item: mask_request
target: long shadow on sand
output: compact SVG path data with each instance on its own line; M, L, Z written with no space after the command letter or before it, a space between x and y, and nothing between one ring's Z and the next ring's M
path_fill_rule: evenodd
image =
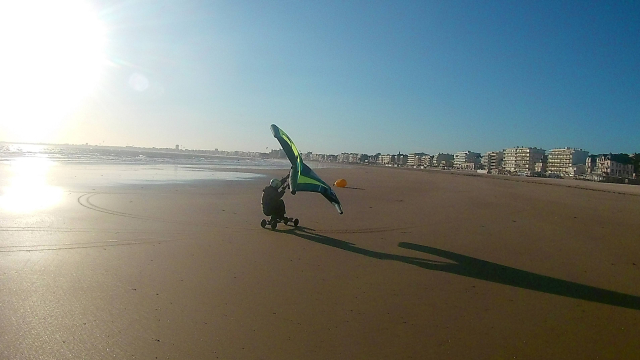
M404 242L398 243L399 247L437 256L455 262L453 263L397 255L374 251L358 247L351 243L311 232L302 226L296 229L280 231L307 240L380 260L389 260L402 262L429 270L441 271L467 277L561 296L631 309L640 310L640 297L608 290L538 274L443 250L427 246Z

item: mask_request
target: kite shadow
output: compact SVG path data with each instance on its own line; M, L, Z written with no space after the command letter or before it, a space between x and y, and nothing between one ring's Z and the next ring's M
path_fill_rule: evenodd
M359 247L351 243L319 234L312 233L313 229L299 227L293 229L283 230L282 232L310 241L380 260L388 260L401 262L429 270L440 271L480 280L576 299L636 310L640 310L640 297L546 276L515 268L432 247L406 242L399 242L398 247L436 256L450 261L438 261L415 257L403 256L370 250Z

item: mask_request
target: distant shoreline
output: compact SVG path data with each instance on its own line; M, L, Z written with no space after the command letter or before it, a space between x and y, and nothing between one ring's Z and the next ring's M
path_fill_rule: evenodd
M559 179L532 177L486 174L469 171L443 170L432 168L422 168L400 167L374 165L356 164L351 164L351 165L365 168L370 167L393 170L420 172L428 172L436 174L474 177L498 180L556 186L579 189L626 195L640 196L640 186L632 184L625 184L609 183L590 181L575 179Z

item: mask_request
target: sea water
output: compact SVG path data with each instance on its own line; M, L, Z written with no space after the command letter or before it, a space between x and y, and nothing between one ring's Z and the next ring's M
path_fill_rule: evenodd
M132 148L17 144L0 143L0 213L29 214L56 206L69 191L90 191L102 187L137 184L144 185L182 183L197 181L244 181L265 177L255 170L262 169L282 169L283 176L290 166L287 159L268 159L215 156L182 151L178 151Z
M153 184L176 183L200 180L229 180L233 181L254 179L265 176L253 171L263 169L281 169L285 174L290 167L288 159L267 159L256 157L245 157L223 156L181 150L79 145L47 145L0 143L0 186L7 186L13 183L45 178L51 184L68 186L83 185ZM315 163L311 167L335 167L339 164Z

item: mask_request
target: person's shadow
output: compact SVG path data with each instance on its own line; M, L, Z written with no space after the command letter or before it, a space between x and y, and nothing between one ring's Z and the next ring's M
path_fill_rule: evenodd
M397 261L430 270L446 272L467 277L566 297L637 310L640 310L640 297L559 279L514 268L471 257L456 253L427 246L404 242L397 244L401 248L408 249L436 256L453 261L454 263L430 260L421 258L404 256L370 250L359 247L351 243L311 232L311 228L300 227L292 229L279 231L307 240L376 259Z

